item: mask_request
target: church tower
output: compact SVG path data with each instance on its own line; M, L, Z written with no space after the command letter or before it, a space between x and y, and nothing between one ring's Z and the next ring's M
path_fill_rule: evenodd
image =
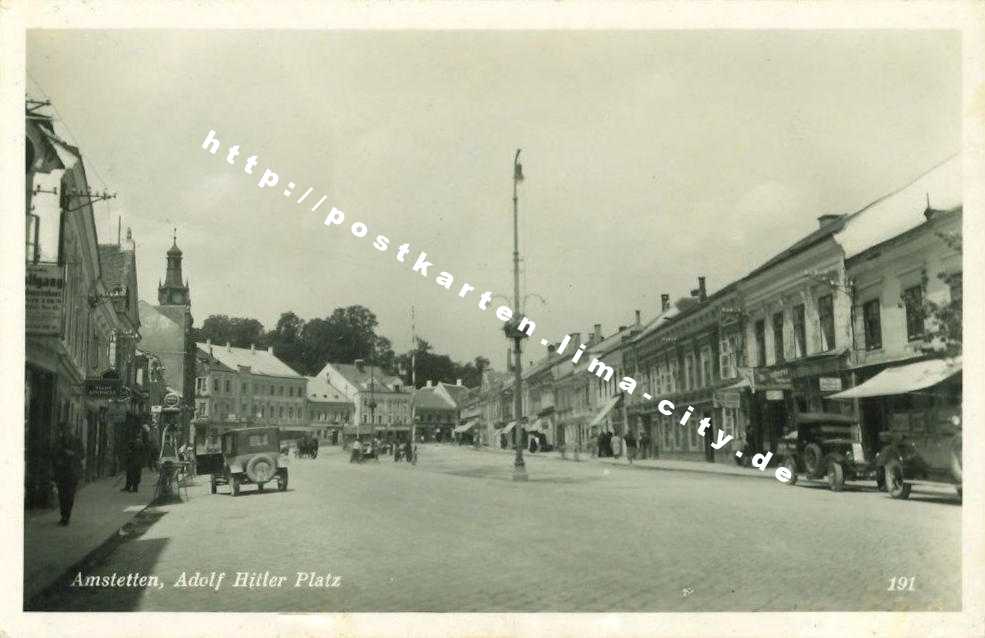
M191 304L188 282L182 279L182 251L176 246L176 232L173 237L173 245L167 252L167 263L165 280L162 286L159 281L158 296L158 302L160 306L171 305L177 305L190 306Z

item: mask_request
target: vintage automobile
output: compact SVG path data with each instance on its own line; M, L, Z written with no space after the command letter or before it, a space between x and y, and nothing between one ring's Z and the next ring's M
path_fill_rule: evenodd
M285 491L288 485L288 455L280 448L279 429L272 427L254 427L234 430L223 433L221 437L221 453L201 455L197 456L200 473L211 473L210 492L215 494L219 485L227 484L231 485L232 496L238 496L243 484L256 484L259 491L263 491L267 482L276 481L278 490Z
M880 439L884 444L877 457L876 464L884 474L886 488L892 498L907 499L914 484L933 485L953 485L959 497L962 497L962 432L960 415L954 414L949 417L943 416L937 419L920 419L919 424L914 420L905 425L898 421L890 424L890 429L880 433Z
M790 470L792 477L788 484L795 485L799 476L813 480L826 479L832 491L843 491L846 480L865 480L872 479L878 482L880 478L874 463L874 453L867 453L862 441L860 425L855 418L835 413L801 413L796 415L794 429L781 438L778 445L776 455L782 459L781 464Z

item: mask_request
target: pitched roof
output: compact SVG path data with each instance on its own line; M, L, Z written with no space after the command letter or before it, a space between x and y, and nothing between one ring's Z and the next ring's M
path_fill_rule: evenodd
M142 300L138 300L138 310L141 327L140 331L141 337L140 346L143 350L156 353L171 352L179 352L183 350L184 336L184 328L171 317L163 312L157 307Z
M101 276L107 288L111 291L117 288L126 288L128 284L131 266L134 257L132 251L126 251L115 244L99 244L98 249L100 264Z
M437 388L431 387L425 387L419 389L415 392L413 400L416 408L452 410L458 409L455 403L451 401L441 394L437 392Z
M347 398L340 390L321 377L308 376L307 393L307 397L310 401L317 402L324 402L347 403L351 405L352 401Z
M381 368L369 365L364 365L361 371L355 364L349 364L329 363L336 371L360 391L369 391L371 379L377 391L393 391L395 385L405 386L404 382L398 377L386 374Z
M926 222L925 212L930 208L937 211L953 210L962 206L962 177L960 155L955 155L934 167L904 187L877 200L849 217L846 224L835 234L835 240L845 249L845 258L850 258L872 247L915 228Z
M440 381L439 385L445 389L449 394L454 402L460 407L467 398L471 389L461 385L445 383Z
M268 350L242 348L204 343L196 343L197 349L211 356L222 364L234 370L240 367L249 367L252 374L276 377L304 378Z

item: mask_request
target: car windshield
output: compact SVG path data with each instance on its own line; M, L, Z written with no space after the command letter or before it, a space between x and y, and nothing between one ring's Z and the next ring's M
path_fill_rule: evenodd
M240 447L247 449L268 449L277 444L271 432L249 432L240 437Z

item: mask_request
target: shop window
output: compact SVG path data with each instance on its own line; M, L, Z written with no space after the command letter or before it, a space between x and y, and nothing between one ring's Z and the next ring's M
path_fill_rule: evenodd
M880 312L880 300L877 298L864 303L862 313L864 326L865 346L866 350L876 350L882 347L881 321Z
M775 363L779 364L784 362L784 346L783 323L783 312L778 312L773 315L772 320L772 326L774 346L774 351Z
M921 286L914 286L905 290L903 294L903 301L905 313L907 336L909 341L917 340L922 338L924 333L924 321L925 315L923 305L923 294Z
M766 349L765 336L766 332L765 321L766 320L762 319L755 322L756 366L766 366Z
M817 298L817 305L822 343L822 349L825 351L833 349L836 345L833 302L833 298L830 294Z
M803 357L807 355L805 307L802 303L793 308L792 316L795 351L795 357Z

